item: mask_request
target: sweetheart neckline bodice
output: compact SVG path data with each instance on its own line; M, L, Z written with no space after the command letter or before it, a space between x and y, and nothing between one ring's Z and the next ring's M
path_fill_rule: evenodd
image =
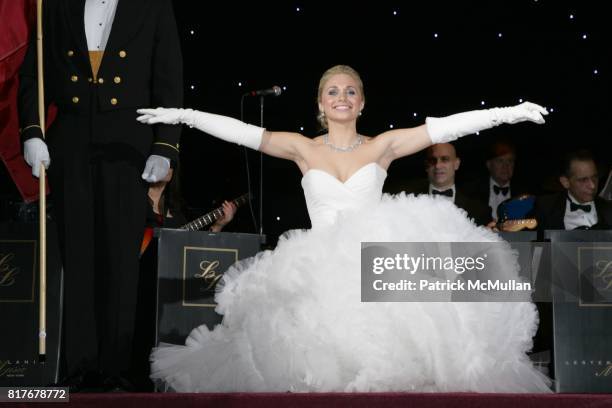
M336 177L324 170L313 168L305 172L301 182L309 215L313 228L320 226L335 224L339 214L371 208L379 204L382 194L382 188L387 175L387 171L375 162L370 162L361 167L343 182Z
M335 176L328 172L324 170L316 168L310 168L303 174L302 179L304 179L311 171L319 172L323 173L336 180L341 184L345 185L353 179L356 175L369 166L374 165L384 172L386 176L387 172L382 166L376 162L369 162L358 169L353 173L344 181L341 180Z

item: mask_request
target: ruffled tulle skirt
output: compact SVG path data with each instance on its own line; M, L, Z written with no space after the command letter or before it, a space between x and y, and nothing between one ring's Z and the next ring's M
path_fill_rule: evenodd
M475 226L462 211L444 199L401 195L384 197L377 207L341 215L332 227L309 230L292 230L282 236L275 250L262 252L254 257L238 262L225 273L216 296L217 311L224 315L222 323L210 331L204 325L194 329L183 346L162 345L152 352L152 378L170 389L181 392L268 391L318 392L335 391L402 391L549 392L550 380L533 366L526 354L530 350L538 321L537 311L531 302L483 303L436 302L364 303L360 301L360 253L362 241L463 242L500 241L499 237L485 228ZM518 264L511 262L504 266L503 276L517 276Z

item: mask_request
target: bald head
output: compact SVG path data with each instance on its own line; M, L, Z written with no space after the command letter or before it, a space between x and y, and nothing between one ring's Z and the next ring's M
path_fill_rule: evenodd
M455 148L451 143L443 143L430 146L426 151L426 162L425 166L429 181L432 185L438 189L445 189L451 187L455 182L455 173L458 169L460 165L460 160L457 156Z

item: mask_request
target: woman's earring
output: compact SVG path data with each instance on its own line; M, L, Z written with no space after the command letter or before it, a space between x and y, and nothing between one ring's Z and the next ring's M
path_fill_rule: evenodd
M359 111L358 115L361 116L362 115L362 111Z

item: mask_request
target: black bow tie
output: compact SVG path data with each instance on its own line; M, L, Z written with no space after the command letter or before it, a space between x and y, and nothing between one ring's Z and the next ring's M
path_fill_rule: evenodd
M509 186L503 187L501 187L497 185L493 185L493 190L496 195L500 195L498 194L502 193L502 195L507 195L509 191Z
M571 201L570 202L570 211L574 211L581 210L588 213L589 212L591 211L591 205L587 204L588 205L583 205L577 204Z
M453 190L451 189L453 188L442 191L432 189L432 194L435 195L441 195L449 197L453 197Z

